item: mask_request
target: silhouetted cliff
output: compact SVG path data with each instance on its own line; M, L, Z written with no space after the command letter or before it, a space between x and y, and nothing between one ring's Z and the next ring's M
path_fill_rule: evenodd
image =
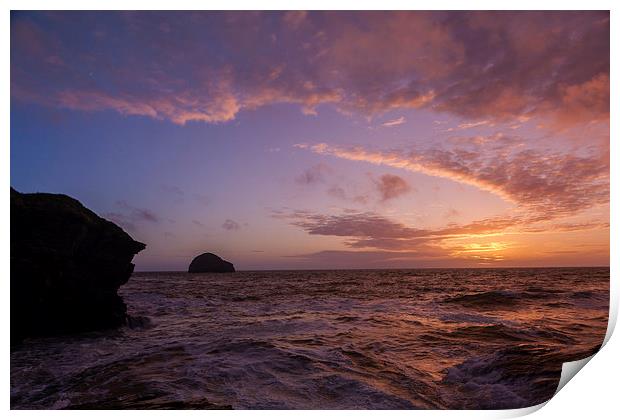
M10 242L11 250L11 338L12 342L28 336L86 331L120 326L126 322L126 306L117 293L118 288L128 280L133 271L132 258L146 246L134 240L117 225L98 216L76 200L65 195L44 193L22 194L11 188L11 238Z

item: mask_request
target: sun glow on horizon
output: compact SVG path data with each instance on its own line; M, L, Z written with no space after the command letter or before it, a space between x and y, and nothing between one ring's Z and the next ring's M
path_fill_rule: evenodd
M241 269L597 265L609 265L609 12L310 12L292 16L284 12L83 13L78 21L65 12L11 12L11 184L20 190L69 193L149 246L135 258L137 270L185 269L191 256L207 250L221 254Z

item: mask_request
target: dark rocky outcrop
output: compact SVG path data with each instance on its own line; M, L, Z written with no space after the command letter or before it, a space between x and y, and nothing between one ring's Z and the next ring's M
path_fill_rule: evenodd
M193 273L222 273L235 272L233 264L227 261L212 253L204 253L194 258L190 264L188 272Z
M132 257L145 248L145 244L135 241L117 225L98 216L76 200L65 195L44 193L22 194L11 188L10 220L11 230L10 248L11 274L11 343L29 336L88 331L120 326L126 322L126 307L121 297L117 293L118 288L128 280L133 271Z

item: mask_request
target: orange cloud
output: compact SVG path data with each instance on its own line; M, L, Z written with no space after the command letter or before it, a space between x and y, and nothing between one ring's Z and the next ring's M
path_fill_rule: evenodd
M381 124L382 126L387 127L392 127L400 125L404 123L405 123L406 120L404 116L399 117L399 118L387 121Z
M609 120L610 87L609 74L602 73L595 76L591 79L582 83L566 86L561 88L561 96L562 106L558 108L557 117L558 123L566 125L574 124L576 122L596 122Z
M285 220L313 235L343 237L344 245L356 251L333 251L303 256L311 259L322 255L352 257L358 251L361 255L382 255L381 262L385 265L387 257L401 259L405 263L465 264L472 262L476 264L498 263L508 261L515 261L515 255L522 261L542 253L554 254L552 250L539 246L526 246L522 243L502 239L514 235L520 236L524 233L543 233L547 235L559 232L573 232L593 229L608 230L608 224L597 222L547 225L544 230L538 231L529 228L532 222L532 218L515 216L500 216L461 225L453 225L437 229L422 229L414 228L371 212L360 212L348 211L338 215L326 215L304 211L275 212L274 217ZM595 248L582 250L588 252L592 251L600 257L600 250ZM537 222L543 221L539 217Z
M13 99L88 111L111 109L126 115L140 115L184 124L191 120L218 123L234 120L239 112L277 103L297 104L305 114L315 114L319 105L328 104L345 113L356 113L371 117L396 109L426 108L479 121L517 121L524 118L538 118L558 127L609 120L609 12L538 11L534 12L295 12L121 12L78 13L74 12L13 13L11 23L11 91ZM77 33L83 42L74 42Z
M439 256L461 259L475 259L485 263L499 263L517 255L512 250L516 245L501 239L507 235L570 233L609 229L608 220L583 220L587 210L596 207L605 208L609 202L609 157L607 148L591 148L586 151L563 152L525 148L522 139L499 135L491 141L463 141L469 146L446 150L438 146L424 149L378 151L361 147L339 147L321 143L313 145L302 144L295 146L318 154L378 165L383 165L443 178L473 186L497 195L515 204L515 209L508 215L500 215L463 224L452 224L436 229L423 229L413 228L373 213L349 213L338 216L330 216L302 213L290 214L294 225L302 228L313 235L345 236L345 246L358 249L370 248L400 252L420 249L431 251Z
M510 202L517 204L522 210L555 217L566 216L609 201L609 155L603 151L586 156L539 151L531 149L512 151L508 148L481 148L480 144L473 143L477 148L446 150L437 148L425 150L414 150L407 152L397 150L387 151L372 151L360 147L342 148L322 143L305 147L319 154L329 155L349 160L365 162L377 165L383 165L443 178L473 186L497 195ZM502 138L507 142L511 142L511 138Z

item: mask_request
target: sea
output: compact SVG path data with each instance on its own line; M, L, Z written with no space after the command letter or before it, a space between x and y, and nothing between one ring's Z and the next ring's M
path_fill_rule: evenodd
M563 362L581 359L597 352L607 331L610 268L566 268L498 269L465 269L292 271L262 271L221 274L194 274L175 272L136 272L120 290L130 314L128 325L119 329L75 335L30 339L11 347L11 409L503 409L529 407L549 400L556 391Z

